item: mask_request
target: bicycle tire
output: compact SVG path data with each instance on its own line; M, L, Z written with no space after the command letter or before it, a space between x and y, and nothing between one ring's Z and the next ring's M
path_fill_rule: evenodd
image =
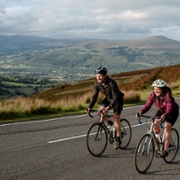
M122 143L120 147L120 149L126 149L130 142L132 137L132 131L131 126L128 120L124 118L122 118L121 120L120 118L121 129L121 133Z
M137 171L142 174L145 174L150 167L152 163L154 156L154 150L155 152L154 146L154 142L152 136L149 134L145 134L140 140L136 148L135 153L135 166Z
M102 155L103 154L107 147L108 137L107 133L104 127L103 128L103 124L99 122L95 123L89 128L89 129L87 133L87 148L91 155L96 156L94 157L98 157Z
M178 129L172 128L171 131L171 140L170 147L168 151L169 151L169 155L166 157L164 157L164 161L169 164L172 163L175 158L177 153L179 149L179 134L177 130Z

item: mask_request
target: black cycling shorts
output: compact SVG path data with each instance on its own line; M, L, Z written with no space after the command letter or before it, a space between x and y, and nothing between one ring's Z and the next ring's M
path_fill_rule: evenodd
M121 100L117 101L115 105L112 107L113 111L113 113L121 114L122 109L123 111L123 106L124 102L123 97ZM105 98L106 99L103 99L101 106L105 106L105 107L109 106L110 102Z
M165 118L165 122L168 122L172 124L172 127L174 125L179 115L179 111L174 111L176 112L173 112L170 114ZM155 115L155 118L157 116L161 116L163 113L159 110L158 110Z

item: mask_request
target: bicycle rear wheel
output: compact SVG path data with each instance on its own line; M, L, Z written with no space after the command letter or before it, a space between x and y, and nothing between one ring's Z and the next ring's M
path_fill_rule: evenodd
M87 148L91 155L98 157L101 156L104 152L107 146L108 138L108 137L107 133L102 124L103 123L98 122L96 123L94 123L89 129L87 135Z
M121 133L122 143L120 147L120 149L126 149L126 148L129 144L131 140L132 135L132 131L131 126L128 120L123 118L123 119L120 120L121 126Z
M179 135L178 131L174 128L172 128L171 131L171 142L169 148L169 154L168 156L164 158L164 161L167 163L172 163L174 159L175 158L177 153L179 149Z
M136 149L135 154L135 166L137 171L142 174L145 174L150 167L151 166L154 155L154 142L151 135L147 134L143 136L139 142L139 143Z

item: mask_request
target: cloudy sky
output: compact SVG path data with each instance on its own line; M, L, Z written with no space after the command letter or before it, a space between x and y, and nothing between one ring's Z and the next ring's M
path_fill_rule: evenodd
M168 38L180 41L180 0L0 0L0 35L32 35L57 38L85 38L108 39L136 39L158 35L166 36Z

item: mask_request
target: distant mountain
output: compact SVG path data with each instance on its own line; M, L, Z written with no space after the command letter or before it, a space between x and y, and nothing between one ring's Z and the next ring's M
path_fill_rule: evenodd
M47 44L48 44L53 47L53 43L54 44L58 43L59 46L64 47L68 45L69 44L74 44L74 41L76 42L76 40L63 40L62 38L61 40L57 39L43 37L33 36L26 36L18 35L8 36L0 35L0 55L8 55L12 53L13 54L18 52L21 51L31 50L44 49Z
M180 64L180 42L178 41L172 40L162 36L157 36L134 40L110 40L88 39L57 39L33 36L0 36L0 68L1 76L9 74L13 76L18 76L28 78L47 78L53 81L64 81L62 82L77 81L94 76L94 69L102 65L108 68L110 74L135 70L147 69L156 67Z
M26 36L18 35L8 36L0 35L0 46L3 45L9 44L18 45L31 45L46 43L63 43L61 44L65 46L68 45L72 46L74 45L82 47L84 46L84 47L92 49L96 49L98 48L103 49L108 48L112 46L124 46L136 48L156 48L175 49L179 49L180 47L180 42L175 40L169 39L163 36L155 36L142 39L132 40L111 40L91 39L57 39L44 37L34 36Z
M153 37L152 37L141 39L130 41L126 41L120 42L120 44L125 46L137 48L138 46L138 48L155 49L179 49L180 47L180 42L178 41L172 40L167 38L163 36L155 36Z
M50 38L43 37L33 36L26 36L18 35L8 36L0 35L0 44L14 44L18 45L29 44L33 45L31 44L42 43L46 43L53 42L57 41L57 40Z
M34 45L38 45L50 43L61 43L63 45L67 45L67 44L71 45L78 42L79 43L83 41L87 41L84 39L57 39L44 37L34 36L30 36L16 35L8 36L0 35L0 47L2 47L4 45L15 45L19 47L23 47L25 44L28 47L32 47Z
M180 48L180 42L178 41L172 40L167 38L163 36L153 36L155 37L143 38L145 39L129 40L108 40L100 40L88 41L88 40L82 43L79 44L82 46L83 46L87 48L94 49L99 49L97 48L103 49L108 48L113 46L116 47L120 47L118 46L125 47L135 48L150 49L174 49L176 50Z

